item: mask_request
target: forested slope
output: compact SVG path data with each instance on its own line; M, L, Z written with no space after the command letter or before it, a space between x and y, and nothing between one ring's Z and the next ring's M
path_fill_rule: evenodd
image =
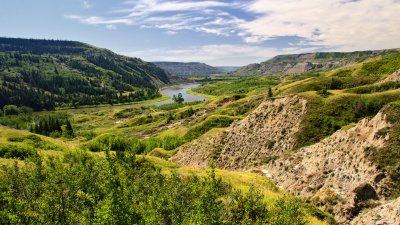
M49 109L65 106L94 105L108 103L119 103L150 99L160 96L157 86L171 83L168 73L153 64L145 62L140 59L118 55L108 50L94 47L80 42L5 38L0 38L0 107L11 104L28 106L36 110Z

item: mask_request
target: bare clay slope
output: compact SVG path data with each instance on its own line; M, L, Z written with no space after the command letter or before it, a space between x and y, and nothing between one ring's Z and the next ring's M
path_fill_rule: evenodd
M314 145L302 148L289 157L283 157L262 167L262 171L273 181L282 188L299 196L311 198L319 197L322 201L329 199L336 202L327 207L335 216L341 222L347 221L358 214L366 201L377 199L379 195L385 193L386 183L386 175L372 162L368 158L368 149L372 147L379 148L383 147L389 136L380 132L383 129L390 127L390 125L386 120L386 115L380 112L372 119L363 119L354 127L347 130L339 130L331 136Z
M370 225L383 224L381 225L388 224L400 224L400 198L398 198L398 199L390 201L386 203L371 210L370 210L356 218L350 223L353 225Z
M220 168L240 170L253 168L262 172L281 188L298 196L312 199L317 204L332 213L339 222L349 223L353 219L358 216L361 210L374 205L388 204L385 209L388 213L398 209L390 207L385 198L387 192L391 185L389 177L379 165L369 157L372 149L382 149L390 138L389 133L384 131L390 129L392 125L387 119L384 108L373 119L363 119L352 128L339 130L332 135L313 145L304 147L294 151L297 137L307 112L307 100L299 95L273 99L267 99L260 106L244 119L231 125L228 129L209 136L205 136L182 147L177 154L170 159L180 164L198 167L207 167L212 160ZM369 214L363 214L370 218L379 218L379 209L375 209ZM385 217L391 221L395 221L394 214L384 213ZM364 221L366 217L361 216L357 221Z
M306 106L307 102L304 98L297 96L273 99L269 99L265 101L249 115L241 121L232 124L226 131L210 136L204 136L190 143L179 148L178 153L169 160L183 165L201 167L207 167L212 159L219 168L230 169L250 169L257 165L262 164L280 154L293 148L296 142L295 134L298 132L303 118L306 112Z
M228 128L226 136L223 141L223 148L217 162L219 167L227 169L248 169L266 162L278 155L286 151L292 150L296 143L295 134L299 131L302 120L305 115L307 102L304 98L297 96L286 97L275 99L269 99L262 103L259 107L243 120L233 124Z

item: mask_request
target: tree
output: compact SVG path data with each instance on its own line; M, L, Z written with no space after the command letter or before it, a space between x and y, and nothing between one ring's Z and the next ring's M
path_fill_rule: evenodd
M270 87L268 90L268 97L273 97L272 89Z
M183 99L182 93L178 93L177 95L173 95L173 101L179 104L183 103L184 101L184 97Z
M74 137L74 132L71 124L69 120L67 120L66 123L64 132L64 136L68 138L70 138Z
M6 105L3 107L4 115L8 116L6 115L18 115L19 111L18 112L18 107L14 105Z

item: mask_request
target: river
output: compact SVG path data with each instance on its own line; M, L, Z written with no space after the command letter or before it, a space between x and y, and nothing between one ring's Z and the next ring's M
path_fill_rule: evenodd
M181 93L185 102L198 101L204 101L209 99L197 95L189 94L187 93L190 89L198 87L201 84L192 83L194 84L185 84L168 87L161 89L160 91L162 95L170 96L171 98L174 96L172 95L177 95ZM159 106L167 104L173 103L173 99L171 99L159 102L156 102L148 103L145 105L152 105Z
M192 88L198 87L200 84L196 83L192 83L190 84L183 84L166 87L162 88L160 91L162 95L168 96L172 98L173 96L173 95L177 95L181 92L185 102L198 101L208 100L209 99L196 95L186 93ZM155 106L159 106L167 104L173 103L172 99L157 102L139 103L125 104L121 105L107 106L103 106L85 107L74 109L65 109L70 112L85 113L90 113L102 110L109 108L120 108L120 109L133 107L146 105L149 106L153 105Z

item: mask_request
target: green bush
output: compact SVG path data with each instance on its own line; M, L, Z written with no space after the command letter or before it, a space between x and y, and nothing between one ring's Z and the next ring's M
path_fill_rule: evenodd
M37 155L36 151L32 148L20 145L10 144L0 144L0 157L7 158L14 158L23 160L26 158L34 156L38 156Z
M86 130L88 131L82 131L78 132L78 136L81 136L85 138L87 142L88 141L91 140L97 136L97 135L94 131L90 130Z
M26 145L35 149L50 150L64 150L59 146L44 140L38 136L36 135L27 135L23 136L9 137L7 140L11 142L22 142L26 144Z
M199 137L207 132L213 128L217 128L228 127L234 120L234 118L227 116L212 116L205 121L201 124L192 128L185 134L183 138L188 142L193 140Z
M51 158L46 161L42 158L36 158L25 167L2 167L0 174L0 224L157 224L281 224L298 224L305 219L303 213L291 201L279 203L274 211L268 212L266 203L258 192L252 191L248 194L239 193L216 177L212 170L206 177L182 177L177 174L163 175L161 171L146 161L136 159L134 154L129 153L116 155L107 153L105 158L93 157L84 152L66 153L62 160Z
M132 150L134 143L138 141L137 140L129 139L121 136L111 135L103 135L93 140L84 146L86 148L90 151L94 152L107 151L127 151Z

